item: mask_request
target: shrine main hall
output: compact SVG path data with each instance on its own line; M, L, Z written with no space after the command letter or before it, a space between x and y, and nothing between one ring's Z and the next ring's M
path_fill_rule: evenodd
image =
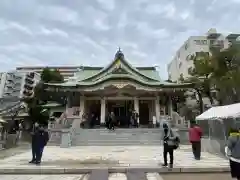
M126 60L122 51L118 50L115 57L109 65L105 67L94 67L84 66L72 77L63 83L50 83L46 84L48 91L64 93L67 97L66 113L69 116L73 115L79 119L79 123L82 121L85 114L94 114L96 117L95 125L103 125L109 112L114 112L121 127L126 127L130 116L131 111L135 110L139 114L138 123L140 127L143 127L153 123L153 119L160 120L162 116L172 117L173 107L173 99L176 94L176 92L189 87L189 84L180 84L163 81L160 77L156 67L134 67Z

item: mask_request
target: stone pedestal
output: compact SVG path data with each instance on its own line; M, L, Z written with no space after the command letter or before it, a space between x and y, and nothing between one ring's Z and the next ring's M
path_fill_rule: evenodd
M62 129L61 134L61 142L60 147L63 148L67 148L71 146L71 131L68 129Z

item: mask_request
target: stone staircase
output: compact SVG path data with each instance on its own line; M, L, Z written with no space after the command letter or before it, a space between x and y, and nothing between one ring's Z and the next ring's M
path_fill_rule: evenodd
M75 129L74 133L72 135L72 146L112 146L117 145L115 146L147 145L160 145L161 143L161 130L159 129L144 128L128 129L117 129L114 131L110 131L106 129L82 129L78 128L80 129Z

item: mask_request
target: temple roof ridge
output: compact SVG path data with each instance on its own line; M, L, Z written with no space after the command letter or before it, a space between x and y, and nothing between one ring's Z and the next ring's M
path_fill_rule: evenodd
M87 81L97 77L98 76L99 76L108 70L113 66L117 64L124 64L130 68L134 73L136 73L140 76L145 78L146 79L153 81L159 81L159 78L154 78L147 76L138 70L142 68L136 69L138 68L134 67L125 59L124 54L120 48L119 48L115 55L115 58L106 66L98 72L89 77L88 77L84 79L81 80L86 81ZM155 68L154 70L156 70Z

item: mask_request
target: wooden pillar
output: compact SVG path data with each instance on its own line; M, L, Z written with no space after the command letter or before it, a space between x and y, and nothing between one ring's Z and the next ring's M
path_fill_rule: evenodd
M171 119L172 117L172 100L171 95L168 100L168 113L170 117Z
M85 112L85 100L84 96L80 96L80 105L79 114L81 121Z
M100 120L100 124L104 124L105 123L106 113L106 100L104 96L101 100L101 113L100 117L101 115Z
M135 112L139 114L139 101L138 97L134 97L134 110L137 111ZM138 116L137 122L139 125L139 118Z
M156 96L155 102L155 106L156 118L157 121L160 122L160 100L159 96Z

